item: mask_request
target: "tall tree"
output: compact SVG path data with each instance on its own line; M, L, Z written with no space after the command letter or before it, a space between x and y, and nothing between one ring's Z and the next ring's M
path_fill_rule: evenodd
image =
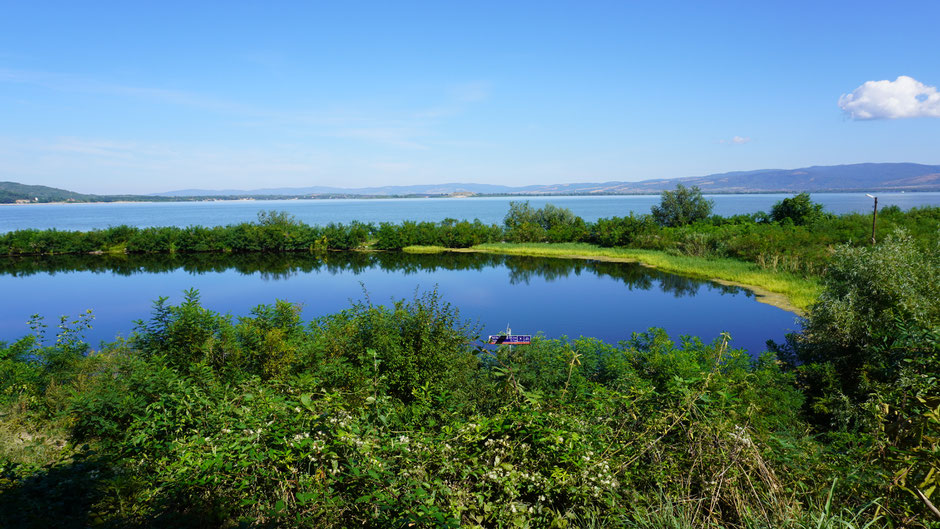
M663 226L672 227L690 224L708 217L711 213L713 206L713 201L704 198L700 189L696 185L689 189L679 183L674 191L663 191L660 204L651 208L652 214L657 223Z

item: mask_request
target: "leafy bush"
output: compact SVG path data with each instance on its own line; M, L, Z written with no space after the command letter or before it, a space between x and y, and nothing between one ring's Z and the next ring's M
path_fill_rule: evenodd
M696 185L689 189L679 183L674 191L662 191L660 204L652 206L651 210L653 217L658 224L669 227L682 226L706 219L712 213L713 201L704 198L700 189Z
M812 203L809 193L804 192L796 195L791 198L785 198L772 206L770 217L774 222L783 222L788 220L794 224L799 225L804 225L811 224L819 219L823 216L823 208L822 204Z
M26 508L0 513L0 523L18 523L27 515L41 521L45 501L60 502L59 495L34 495L35 490L58 490L53 482L66 476L95 494L77 511L45 508L80 526L87 516L111 525L198 527L231 525L341 527L351 524L370 526L575 526L592 516L621 525L670 501L699 506L689 522L699 526L781 526L798 516L800 503L815 504L826 495L835 466L798 416L803 397L793 386L793 376L770 357L753 362L743 351L730 348L725 335L709 345L690 337L675 345L662 330L651 330L617 346L593 340L535 340L531 346L489 350L475 343L475 331L433 291L385 307L363 302L304 326L295 307L282 302L261 306L238 320L202 308L194 290L177 306L158 299L152 319L139 324L136 337L89 356L78 355L57 380L68 391L35 392L66 417L72 444L87 443L95 449L95 464L51 463L44 471L8 466L0 485L0 502L23 502ZM3 364L29 364L26 341ZM31 387L37 379L26 373L18 382ZM857 508L839 489L836 498Z
M877 246L840 247L834 255L824 280L825 290L807 318L806 332L809 340L834 350L855 354L881 344L892 334L894 322L899 320L920 329L928 329L940 323L940 250L940 244L935 243L925 248L919 247L905 232L895 232ZM845 362L859 366L866 365L870 359L854 357ZM875 363L884 364L884 358Z
M357 302L349 309L338 314L316 320L313 332L315 339L314 356L307 358L305 365L312 368L315 363L343 363L356 373L352 380L360 380L362 384L380 384L391 396L404 402L411 402L417 389L458 393L467 391L468 377L477 362L471 347L477 335L470 324L459 319L459 313L448 304L442 301L436 290L416 297L410 302L399 300L390 307L373 305L369 302ZM340 375L346 378L350 373ZM348 380L343 385L348 387Z
M64 322L55 345L45 345L39 319L33 336L0 347L0 428L7 429L8 416L33 418L33 430L59 431L67 425L68 445L32 462L0 460L0 526L91 525L152 527L537 526L605 525L651 527L677 522L689 527L824 527L842 524L931 527L926 501L936 502L940 469L940 345L937 225L940 209L885 210L883 226L909 225L912 235L897 233L873 248L866 244L866 215L821 216L810 229L794 222L759 223L756 218L707 219L695 225L660 227L649 216L603 219L589 228L558 208L533 209L526 204L514 208L505 233L551 240L552 233L702 256L731 255L786 269L813 270L832 259L823 296L807 316L804 333L779 350L786 363L770 355L755 360L731 346L726 334L709 344L688 336L677 344L656 328L614 346L591 339L534 340L532 346L490 349L476 343L476 331L433 291L380 307L367 299L307 325L293 304L277 301L238 319L206 309L193 289L178 306L157 300L151 320L139 323L135 337L92 353L80 336L91 315ZM275 213L236 227L138 230L116 227L87 237L68 232L18 232L2 236L17 251L122 246L156 254L145 257L156 270L174 266L175 252L187 253L194 270L214 266L199 252L218 244L244 269L257 269L266 252L366 246L373 237L377 246L393 248L412 240L450 246L503 235L499 227L457 222L308 227ZM387 259L418 269L428 265L419 256L379 252L353 254L353 267ZM569 273L545 262L519 260L512 273ZM330 267L328 261L297 258L286 270ZM7 434L0 442L26 448Z
M888 474L885 507L899 517L927 515L926 503L940 486L940 465L936 456L940 448L940 312L936 300L940 298L940 245L921 246L903 232L897 232L875 246L839 247L824 280L825 290L806 318L803 335L792 337L784 351L790 354L806 392L808 415L819 430L829 435L835 445L842 445L855 452L855 458Z
M567 208L562 208L549 204L537 209L532 208L529 202L510 202L510 209L504 219L505 233L506 239L512 242L571 242L580 241L586 238L588 234L587 226L583 220L575 215Z

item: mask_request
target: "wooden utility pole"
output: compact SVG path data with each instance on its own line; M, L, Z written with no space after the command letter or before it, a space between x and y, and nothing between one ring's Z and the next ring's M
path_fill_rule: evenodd
M876 228L877 208L878 198L869 194L865 195L874 199L873 219L871 240L871 244L874 245L876 244Z

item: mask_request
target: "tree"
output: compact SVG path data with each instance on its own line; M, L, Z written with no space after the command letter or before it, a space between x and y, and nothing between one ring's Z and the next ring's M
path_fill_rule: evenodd
M809 194L804 192L797 195L791 198L785 198L773 206L771 212L771 220L778 222L783 222L788 218L796 225L805 225L810 224L822 217L823 213L823 205L812 202Z
M652 214L657 223L663 226L672 227L687 225L706 218L710 215L713 207L713 201L704 198L700 189L696 185L689 189L679 183L674 191L663 191L660 204L651 208Z
M587 229L583 219L577 216L569 209L547 204L542 208L534 209L528 201L518 202L512 201L510 205L510 210L504 218L507 239L513 242L541 242L547 240L551 242L568 242L580 240L587 235Z

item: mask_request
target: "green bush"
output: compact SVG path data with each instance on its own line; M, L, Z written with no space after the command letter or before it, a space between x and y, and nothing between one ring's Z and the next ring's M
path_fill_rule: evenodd
M352 379L361 383L381 384L391 396L405 402L413 401L415 391L421 388L437 391L466 392L469 377L477 361L471 349L477 334L470 324L459 319L459 313L441 299L435 291L417 296L410 302L397 301L390 307L373 305L369 302L357 302L349 309L338 314L317 320L313 332L315 339L314 357L306 359L308 367L314 363L342 363L358 374Z
M713 208L713 201L705 199L697 186L687 188L679 183L674 191L662 191L660 204L652 206L651 211L656 222L662 226L673 227L694 223L708 218Z
M853 453L853 459L885 476L876 487L885 495L884 506L897 518L930 516L921 496L936 499L935 491L940 487L940 385L940 309L935 301L940 298L940 245L921 245L902 232L896 232L876 246L838 247L824 280L825 290L807 316L802 335L792 337L784 351L791 356L807 398L807 414L818 430L830 437L832 444ZM857 494L871 497L872 483L862 483Z
M770 217L774 222L781 222L788 221L798 225L805 225L814 223L823 216L823 208L822 204L812 203L809 193L801 193L789 198L785 198L772 206Z
M566 208L562 208L549 204L537 209L532 208L529 202L510 202L510 209L504 219L505 233L506 239L511 242L575 242L585 240L588 236L588 229L586 223Z

